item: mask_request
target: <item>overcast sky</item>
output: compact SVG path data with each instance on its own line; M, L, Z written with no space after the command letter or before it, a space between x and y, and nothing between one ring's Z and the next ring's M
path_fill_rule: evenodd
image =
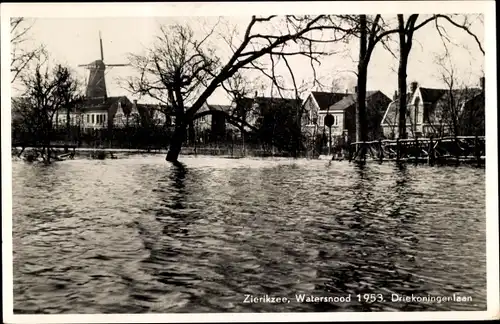
M78 66L100 58L99 39L99 30L103 34L104 60L107 64L120 63L127 63L127 53L142 53L145 48L151 45L157 34L159 24L170 24L176 22L189 24L195 31L198 37L203 36L208 28L212 26L218 21L218 17L177 18L173 17L149 18L141 17L132 18L36 18L30 34L30 41L25 46L45 45L53 60L69 65L84 80L89 72ZM436 54L442 54L445 49L433 23L429 25L417 31L408 66L408 82L417 81L423 86L432 87L445 87L439 75L439 67L435 61ZM447 28L448 37L455 43L449 46L452 54L451 59L463 84L477 87L479 78L483 75L484 57L472 37L464 32L444 23ZM334 45L343 53L325 58L318 72L323 81L334 78L343 80L339 86L343 89L351 90L355 83L355 76L350 72L356 69L358 41L354 40L345 46ZM369 67L368 90L380 90L391 97L397 87L397 59L380 46L374 52ZM130 67L117 67L107 71L106 80L109 96L126 95L133 100L132 95L120 86L118 80L138 73ZM244 29L250 20L249 16L223 17L217 31L221 34L229 27L233 26L240 30ZM291 63L297 80L312 80L312 71L305 61L298 59ZM223 58L228 55L228 47L216 34L211 41ZM230 101L223 91L217 91L208 101L213 104L226 104ZM484 25L477 19L471 28L484 45ZM387 20L394 19L395 15L385 15ZM144 97L140 101L150 101Z

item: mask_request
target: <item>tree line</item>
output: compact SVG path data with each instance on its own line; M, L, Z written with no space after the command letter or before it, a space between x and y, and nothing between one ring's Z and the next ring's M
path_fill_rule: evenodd
M434 24L437 32L446 43L446 28L457 28L471 36L484 55L482 44L471 29L472 22L467 15L448 15L438 14L423 16L416 14L406 16L400 13L394 17L397 21L396 26L386 23L388 16L363 15L320 15L252 16L241 34L236 28L224 33L217 33L218 22L200 38L188 25L176 24L161 27L156 42L149 47L144 55L129 54L130 63L138 71L138 75L126 79L126 87L133 94L152 98L172 108L176 121L169 143L166 161L176 163L182 147L188 140L189 129L196 119L208 114L222 114L246 134L251 127L239 111L218 111L198 112L217 89L223 88L234 100L245 97L249 89L245 76L249 71L259 73L281 97L285 91L292 91L298 99L301 87L289 62L292 57L306 58L310 63L313 85L317 84L317 69L322 59L334 55L332 51L325 49L324 44L340 44L359 40L359 54L356 74L357 78L356 105L356 141L367 141L366 86L370 60L375 47L383 47L390 51L389 42L397 42L399 51L398 84L399 102L398 133L401 138L406 138L407 94L407 64L416 33L424 26ZM29 111L36 117L30 127L43 127L39 140L47 144L55 109L68 108L83 98L77 90L78 81L73 80L69 69L59 64L52 70L45 68L46 54L41 47L28 53L14 54L11 68L14 80L19 78L26 89L24 96L26 100L20 107ZM215 38L224 42L230 50L230 55L220 55L210 41ZM290 76L292 87L286 85L278 68L280 64ZM16 34L23 22L11 20L12 35ZM298 142L300 135L291 132L292 141ZM299 119L302 112L298 110L297 114Z

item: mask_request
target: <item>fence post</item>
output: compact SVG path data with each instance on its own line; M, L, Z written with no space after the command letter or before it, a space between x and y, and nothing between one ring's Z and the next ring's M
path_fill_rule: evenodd
M384 158L382 143L382 141L383 140L379 139L379 159L380 163L382 163Z
M432 166L434 163L434 148L433 139L431 135L429 142L428 151L428 164Z
M481 153L479 141L477 133L475 136L475 143L474 147L476 160L477 161L477 165L479 166L481 161Z
M456 165L457 167L460 163L460 148L459 141L457 137L456 133L455 133L453 138L455 150L456 160Z
M417 164L418 164L418 160L420 157L420 153L418 137L416 135L415 137L415 157L414 155L415 160L414 163Z

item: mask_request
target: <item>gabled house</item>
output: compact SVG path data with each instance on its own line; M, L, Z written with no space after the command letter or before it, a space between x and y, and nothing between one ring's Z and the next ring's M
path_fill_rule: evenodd
M346 96L341 100L329 107L329 111L320 113L319 127L325 128L324 120L328 112L334 117L334 123L332 127L332 137L346 136L352 141L354 141L356 137L356 110L357 96L355 92ZM380 138L382 134L382 129L380 125L386 108L391 101L385 94L378 90L366 92L366 105L367 135L368 140L374 140Z
M481 88L447 89L442 89L421 87L416 81L411 84L407 98L406 132L408 137L427 137L432 136L437 137L455 135L467 135L467 133L484 133L484 78L480 79ZM383 129L384 136L390 138L395 138L399 136L398 132L399 116L399 98L395 98L388 106L381 124Z
M173 109L167 105L157 104L144 104L138 103L135 99L129 114L128 113L129 123L130 126L155 127L169 127L173 125Z
M126 96L116 96L118 97L113 97L85 99L75 104L70 110L70 125L75 126L85 131L103 129L107 129L111 127L116 113L124 109L131 108L132 104ZM53 123L56 128L62 127L66 127L67 111L67 107L63 107L56 112L53 119Z
M327 113L330 107L341 100L350 95L347 91L345 93L335 92L324 92L312 91L306 98L304 101L302 119L302 125L306 131L311 131L315 129Z
M203 142L212 141L217 141L225 138L226 132L226 114L230 114L231 106L225 105L209 105L208 103L204 103L202 107L198 111L195 116L193 123L193 127L198 135L196 135L197 139ZM216 112L212 114L207 114L207 112ZM199 114L201 117L195 117ZM216 113L218 112L223 112L220 114Z
M247 121L250 125L254 126L257 130L256 134L260 141L290 152L298 152L302 142L301 135L302 101L298 99L263 97L255 97L251 106L250 116L247 116Z
M232 103L232 116L242 120L247 124L253 127L258 128L262 126L264 122L279 115L282 117L286 117L294 122L300 127L300 122L302 118L301 109L301 100L299 99L280 98L259 96L256 94L254 98L248 97L241 98Z
M312 92L305 101L303 109L304 113L304 119L302 123L304 133L311 135L315 134L328 136L329 128L325 125L325 119L327 115L333 115L333 125L331 129L332 142L335 142L335 138L341 137L345 140L355 140L356 128L356 109L357 97L356 87L352 93L347 92L343 93ZM368 139L377 139L382 133L380 123L387 106L391 101L387 96L380 91L366 91L366 101L368 132Z

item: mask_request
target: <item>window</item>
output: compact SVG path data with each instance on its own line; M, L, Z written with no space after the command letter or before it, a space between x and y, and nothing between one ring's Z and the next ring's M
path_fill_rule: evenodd
M106 115L103 115L103 120L105 124L107 117Z
M90 115L85 116L87 117L87 121L86 119L87 123L90 123Z
M94 123L95 125L95 117L94 116L96 115L92 114L91 120L93 125Z
M420 112L419 109L420 98L418 97L416 97L414 103L414 113L415 115L413 116L414 120L415 123L419 123L419 119L418 116ZM428 117L426 113L424 108L424 112L423 116L424 122L426 122Z

